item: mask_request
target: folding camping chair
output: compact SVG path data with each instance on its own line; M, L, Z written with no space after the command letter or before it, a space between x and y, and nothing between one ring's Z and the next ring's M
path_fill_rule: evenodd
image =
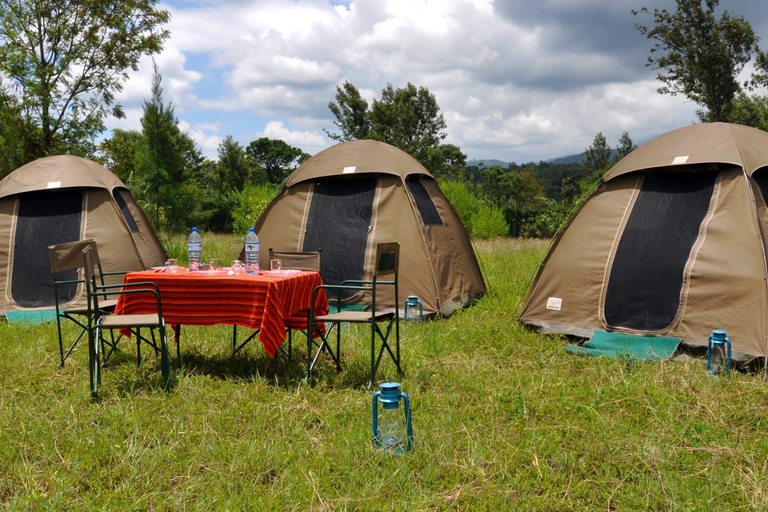
M82 337L86 334L88 322L88 309L87 305L67 307L60 307L60 296L74 296L80 284L85 284L85 279L77 273L83 266L82 251L87 247L91 247L91 258L98 270L98 278L101 284L105 284L104 277L111 275L125 275L127 271L116 271L104 272L99 257L96 242L92 238L48 246L49 259L54 283L54 298L60 354L60 367L64 366L65 359L69 356ZM62 332L62 319L71 321L80 327L80 331L65 353ZM99 303L101 314L107 314L113 311L117 302L116 298L106 298ZM112 336L109 342L104 343L110 347L110 352L105 356L106 360L116 347L116 340Z
M161 368L165 389L170 390L170 364L166 336L165 322L163 318L159 290L156 284L149 282L109 285L98 284L94 268L95 264L92 255L92 247L88 246L82 251L81 256L85 272L88 305L87 309L89 349L89 363L91 394L97 396L101 378L101 352L102 330L129 329L136 336L137 350L137 364L141 366L141 342L149 344L161 357ZM132 294L142 293L155 295L158 312L149 314L103 315L99 298L113 295ZM145 327L150 328L151 340L142 336L141 331ZM158 329L159 343L155 337L154 329Z
M312 301L313 305L319 290L325 289L330 302L335 291L337 312L314 317L314 309L309 310L307 337L308 352L307 361L307 379L311 384L312 372L322 352L327 351L335 363L337 371L341 371L340 360L341 354L340 350L341 328L343 323L369 324L371 329L371 358L370 385L374 385L376 374L384 352L387 352L397 367L398 373L402 373L400 362L399 311L398 282L399 246L398 242L378 243L372 280L347 280L338 285L320 285L313 290ZM341 302L342 291L362 291L370 293L371 304L368 311L342 311ZM377 293L380 286L394 286L394 309L377 310ZM335 327L336 333L336 346L335 352L327 341ZM395 351L389 346L389 337L394 326L395 334ZM319 327L320 322L327 327L324 335ZM381 347L376 351L376 337L381 341ZM380 322L387 325L383 331L379 326ZM317 351L313 357L313 347L317 347ZM391 276L389 281L380 278ZM315 340L315 336L319 338L319 342Z
M286 251L276 251L269 247L269 260L279 257L282 261L282 268L287 269L320 272L321 251L294 252ZM292 354L292 331L295 330L305 331L307 325L308 315L306 313L298 315L292 316L285 318L286 328L288 339L288 348L287 352L281 345L280 351L287 357L289 361L293 361ZM243 343L238 346L237 341L237 325L233 325L233 354L240 350L258 334L258 331L251 334ZM277 360L275 357L275 366L277 369Z

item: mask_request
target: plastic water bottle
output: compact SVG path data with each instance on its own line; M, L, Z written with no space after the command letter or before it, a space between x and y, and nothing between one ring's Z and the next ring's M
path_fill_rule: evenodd
M254 227L251 227L245 239L245 256L246 272L253 275L259 271L259 240L257 235L256 235Z
M193 227L188 240L188 248L189 270L197 270L201 262L202 250L202 240L200 235L197 230L197 227Z

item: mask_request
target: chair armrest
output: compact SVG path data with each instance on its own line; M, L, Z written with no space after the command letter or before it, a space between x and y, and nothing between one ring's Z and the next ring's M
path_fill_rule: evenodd
M111 295L123 295L143 293L150 293L154 295L157 305L158 314L162 318L162 310L160 292L159 288L154 282L135 282L133 283L127 283L111 285L96 285L94 294L97 295L107 297Z
M366 286L363 284L368 283L373 284L373 281L354 281L350 280L338 285L333 285L325 284L315 287L312 294L312 304L315 304L317 292L321 289L328 290L335 290L338 292L336 297L337 307L337 311L341 311L341 291L352 290L372 292L374 287L370 286ZM395 281L387 282L377 281L376 284L395 284ZM355 284L345 285L344 283L361 283L359 284Z
M115 275L123 275L123 276L133 271L105 271L100 273L102 276Z

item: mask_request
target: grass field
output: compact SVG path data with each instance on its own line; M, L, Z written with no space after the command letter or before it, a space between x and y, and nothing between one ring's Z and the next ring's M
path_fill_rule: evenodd
M229 356L231 327L185 327L182 344L184 368L174 367L174 388L169 394L161 391L159 364L151 355L138 370L130 344L105 366L99 400L89 397L86 344L60 369L54 323L34 327L0 322L0 507L11 510L545 510L768 510L768 387L761 374L736 373L727 378L707 379L704 360L648 362L586 358L565 353L566 340L530 332L516 322L516 310L545 247L544 242L504 240L477 244L490 292L476 304L446 320L402 325L405 375L398 379L412 399L415 449L403 457L383 455L370 445L370 391L364 388L368 362L366 332L346 330L342 373L337 374L326 360L313 388L302 382L303 365L282 360L275 374L271 359L256 342L235 358ZM241 241L221 237L215 246L226 262ZM183 251L183 239L165 241L174 256ZM390 363L378 375L395 377Z

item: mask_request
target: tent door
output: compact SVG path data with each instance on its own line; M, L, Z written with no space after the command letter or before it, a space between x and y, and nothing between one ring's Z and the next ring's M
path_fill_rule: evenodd
M51 245L78 240L80 236L83 201L83 193L79 190L61 190L20 194L13 252L13 262L11 292L14 301L21 307L46 307L55 305L53 284L47 247ZM76 284L68 287L60 287L60 304L72 301L77 291ZM77 279L77 271L62 274L61 279Z
M316 182L310 206L303 246L303 251L314 251L322 249L321 276L325 284L338 284L345 280L364 280L364 270L367 242L373 214L373 205L378 179L368 179L327 179Z
M606 323L612 327L621 327L643 331L659 331L671 327L676 318L680 306L686 268L693 247L698 238L701 225L708 213L717 176L717 172L657 172L647 174L617 247L606 290L604 312Z

